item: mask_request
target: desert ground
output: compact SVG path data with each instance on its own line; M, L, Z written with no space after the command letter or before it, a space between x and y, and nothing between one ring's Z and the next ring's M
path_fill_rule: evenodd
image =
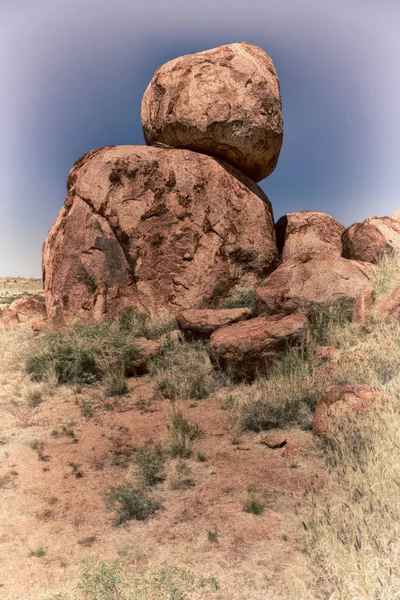
M336 362L319 364L312 354L290 353L268 377L260 377L253 383L238 383L213 370L201 345L188 343L173 333L173 324L148 323L148 337L161 339L165 349L162 359L153 359L146 374L124 380L110 367L102 380L62 382L54 360L56 343L49 332L33 333L28 323L9 329L0 324L0 597L5 600L217 599L222 600L339 599L392 600L400 594L399 548L400 516L399 404L400 328L397 322L384 327L373 324L365 330L331 317L314 330L315 344L336 347ZM353 419L335 436L336 444L327 443L312 434L313 409L326 386L344 382L374 385L394 398L394 405L376 414ZM5 299L40 291L40 280L0 279L0 296ZM382 265L381 272L395 281L393 271ZM111 335L123 335L115 324ZM135 336L135 324L128 334Z

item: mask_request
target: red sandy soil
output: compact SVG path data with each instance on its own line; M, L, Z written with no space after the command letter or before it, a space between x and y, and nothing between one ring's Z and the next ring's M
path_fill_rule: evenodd
M114 407L101 405L102 389L85 388L82 394L75 394L69 389L58 388L38 406L22 417L11 410L12 404L6 395L0 396L0 477L7 476L0 487L0 597L4 600L41 600L57 592L71 592L79 577L81 559L94 555L107 559L116 558L118 549L129 548L148 568L177 564L202 577L215 577L220 587L219 593L205 594L201 598L237 599L289 598L277 591L298 580L302 582L304 594L292 598L318 598L310 591L315 581L308 558L303 552L301 519L295 512L304 491L315 481L324 481L324 465L314 444L311 432L297 429L276 432L278 441L286 438L287 445L274 450L261 443L270 433L251 433L243 436L239 445L232 444L228 424L229 412L220 408L221 397L216 396L193 404L187 403L185 409L191 421L199 426L203 435L195 444L193 458L187 459L195 485L185 490L170 490L168 475L175 470L178 459L167 459L165 471L166 479L154 487L154 494L162 503L162 509L145 521L129 521L117 527L112 513L106 511L103 496L113 487L126 482L136 483L135 454L150 439L165 444L172 403L158 396L149 376L129 380L129 393L119 399ZM267 507L260 516L243 512L242 502L251 484ZM83 399L97 401L92 418L85 418L76 402ZM66 435L52 436L51 431L72 422L77 441ZM125 464L114 464L118 438L127 455ZM45 442L43 461L30 446L36 439ZM29 556L29 552L41 546L47 551L43 557ZM207 530L218 531L218 542L209 541ZM76 477L69 463L76 463L84 477ZM198 451L206 455L206 462L196 460ZM128 429L128 433L119 431L120 426Z

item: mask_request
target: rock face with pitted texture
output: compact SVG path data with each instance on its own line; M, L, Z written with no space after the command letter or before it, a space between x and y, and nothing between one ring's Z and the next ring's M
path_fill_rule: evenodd
M283 139L282 106L278 79L272 60L264 50L252 44L243 42L225 45L206 51L177 58L161 66L155 73L143 97L141 114L144 136L148 146L159 143L176 148L185 148L220 158L232 165L256 181L266 178L276 167Z
M320 256L324 256L332 254L340 257L342 253L342 242L341 237L345 227L332 217L322 212L308 211L301 211L287 214L280 218L275 226L277 239L278 248L282 262L291 259L296 259L302 261L311 257Z
M370 280L376 267L359 261L347 260L339 256L329 255L328 256L312 258L304 262L289 260L283 263L258 286L256 293L256 299L257 309L259 313L273 314L303 312L310 314L320 307L332 305L340 301L347 302L350 309L356 309L358 298L362 297L365 304L367 294L372 304L375 297L375 293Z
M210 307L216 306L220 300L231 296L241 287L254 287L279 264L271 205L262 190L251 180L233 168L213 158L189 151L137 146L102 147L89 152L75 163L68 178L68 196L44 244L43 273L48 315L53 322L70 322L95 319L115 318L128 308L151 313L166 307L174 313L201 304Z
M220 329L213 333L209 342L209 350L211 359L224 369L230 369L233 376L239 379L252 379L259 373L268 372L272 362L280 355L284 354L291 346L306 346L310 338L310 333L307 316L302 314L284 315L262 316L228 326Z
M400 222L396 219L388 217L370 217L361 222L354 223L344 231L342 236L343 248L343 257L351 259L374 263L383 255L394 252L400 255Z

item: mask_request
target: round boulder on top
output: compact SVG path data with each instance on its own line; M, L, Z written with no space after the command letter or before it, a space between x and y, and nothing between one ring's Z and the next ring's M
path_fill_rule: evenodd
M383 255L393 252L400 254L400 224L399 220L388 217L369 217L362 222L358 222L345 229L342 236L343 248L343 257L372 263L376 263L379 258Z
M256 181L266 178L276 167L283 139L282 106L278 79L272 60L264 50L252 44L243 42L230 44L194 54L182 56L163 65L156 71L143 97L141 114L144 137L148 145L159 143L176 148L185 148L220 158L229 163Z
M360 298L366 304L366 296L370 297L371 305L375 297L375 293L370 280L375 270L374 265L368 265L360 261L347 260L341 257L332 254L325 257L317 257L301 262L294 260L289 260L283 263L260 284L256 291L257 312L271 314L303 312L310 314L320 307L336 304L341 301L347 302L349 308L356 312Z
M271 205L264 193L254 182L233 168L210 157L190 151L140 146L117 146L93 150L76 162L69 175L67 198L45 242L43 256L43 273L48 315L53 322L67 322L118 317L124 310L130 309L154 313L163 307L175 314L183 309L202 304L209 307L217 305L220 300L232 296L242 285L252 288L277 266L278 258Z
M287 214L281 217L276 224L275 228L277 237L277 243L282 262L291 259L303 260L314 256L332 254L340 256L342 252L342 244L341 237L345 227L332 217L322 212L308 211L301 211Z

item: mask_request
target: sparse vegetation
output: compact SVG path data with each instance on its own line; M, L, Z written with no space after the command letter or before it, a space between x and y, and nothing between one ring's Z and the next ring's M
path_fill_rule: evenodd
M36 440L31 443L31 448L37 453L39 460L44 461L48 460L48 457L44 454L45 442L41 440Z
M164 396L172 400L202 400L218 389L224 383L223 375L213 368L204 342L197 341L195 342L183 342L178 344L166 345L160 355L151 360L149 366L151 375L158 389L162 392Z
M153 448L149 447L141 449L138 454L137 461L136 461L139 468L139 479L143 485L155 486L162 478L160 474L164 465L164 458L162 449L159 445Z
M191 424L184 414L182 409L174 408L172 414L171 422L167 425L168 431L169 451L172 457L188 458L192 455L194 441L199 438L201 434L197 424Z
M238 290L237 294L228 299L222 303L221 303L219 308L223 309L240 308L250 308L256 311L256 290L249 288Z
M170 489L175 490L181 490L193 487L195 483L192 477L192 472L190 468L185 461L181 461L176 464L175 472L171 474L169 482Z
M128 520L134 519L139 520L144 520L150 516L160 508L160 503L149 496L148 491L144 488L135 488L130 484L124 484L116 487L106 494L105 499L106 509L116 511L116 524L119 525Z
M36 557L40 558L44 556L45 556L46 552L44 548L43 547L39 547L35 549L34 549L29 552L29 557Z
M251 514L258 515L262 514L264 512L265 506L263 502L257 497L256 490L250 485L247 490L247 494L242 503L243 511Z
M355 598L388 600L396 597L400 591L400 493L400 454L397 442L400 436L400 412L388 409L384 412L366 413L355 418L345 418L331 427L328 440L322 445L328 468L332 473L327 486L320 489L313 486L306 493L306 503L307 517L304 524L306 530L307 550L323 576L327 593L339 598L348 599Z

